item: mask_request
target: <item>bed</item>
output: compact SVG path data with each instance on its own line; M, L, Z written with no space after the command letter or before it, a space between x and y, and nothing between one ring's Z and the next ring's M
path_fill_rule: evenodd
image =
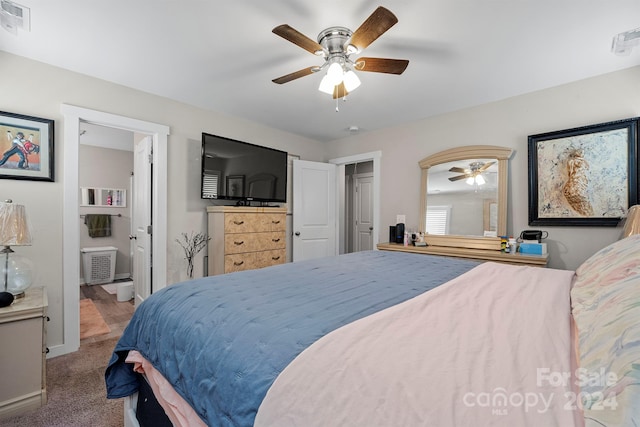
M127 398L129 426L141 419L134 395L157 401L172 425L247 426L412 426L416 425L563 426L626 426L640 423L640 375L640 235L623 239L598 252L574 272L397 252L370 251L205 278L174 285L155 293L139 306L115 348L105 375L108 398Z

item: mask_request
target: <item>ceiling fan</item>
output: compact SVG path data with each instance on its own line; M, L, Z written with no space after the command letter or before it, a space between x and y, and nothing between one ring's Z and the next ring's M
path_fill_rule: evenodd
M466 179L467 184L473 185L474 184L482 185L486 182L482 174L484 172L496 162L489 162L475 161L470 163L468 168L454 167L450 168L449 172L461 173L462 175L455 176L448 179L451 181L456 181Z
M281 84L315 73L325 70L327 71L320 84L319 90L332 95L334 99L344 97L360 85L360 81L355 71L375 72L401 75L407 67L410 61L397 59L362 57L351 59L352 55L358 54L399 21L396 16L386 8L379 6L354 32L344 27L330 27L320 32L316 42L286 24L275 27L272 32L295 44L311 53L323 57L325 62L321 65L308 67L272 80L274 83Z

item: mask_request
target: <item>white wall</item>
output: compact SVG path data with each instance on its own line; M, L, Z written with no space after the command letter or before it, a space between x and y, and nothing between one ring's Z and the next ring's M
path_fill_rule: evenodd
M34 286L46 286L49 301L48 346L59 345L63 339L62 311L63 307L62 258L63 170L67 167L79 167L72 164L66 165L61 155L64 145L63 124L59 106L64 103L170 126L168 142L168 252L167 279L170 284L180 280L184 269L182 248L174 241L183 232L206 230L205 207L207 203L199 198L200 142L202 132L208 132L284 150L308 160L323 160L325 147L321 143L244 120L204 110L93 78L64 70L0 51L0 111L22 114L55 120L55 182L0 180L0 199L12 198L14 203L25 204L33 232L33 246L18 248L19 252L36 262ZM194 274L201 275L202 269Z
M510 165L508 216L508 233L515 235L524 229L535 228L549 231L548 243L550 255L549 265L554 268L574 269L596 251L619 238L622 229L609 227L528 227L528 206L527 137L534 134L640 116L640 66L617 72L444 115L396 127L352 136L329 143L326 158L340 157L375 150L382 150L381 227L378 231L381 243L388 240L388 225L393 225L397 214L406 214L408 226L418 225L419 207L420 172L418 161L427 156L451 147L480 144L498 145L513 148L514 152Z

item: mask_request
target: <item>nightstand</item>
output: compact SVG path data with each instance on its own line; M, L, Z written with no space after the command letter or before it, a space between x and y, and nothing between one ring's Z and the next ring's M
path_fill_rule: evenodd
M47 296L44 288L30 288L25 292L25 296L14 301L12 305L0 309L0 419L16 415L38 408L46 403L46 366L45 362L46 348L46 324Z

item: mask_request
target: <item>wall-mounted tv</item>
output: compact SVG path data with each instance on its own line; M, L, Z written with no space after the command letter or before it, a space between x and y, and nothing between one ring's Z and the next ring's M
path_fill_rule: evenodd
M201 198L206 199L232 200L250 202L276 202L285 203L287 191L287 169L288 163L287 152L231 139L202 132L202 139Z

